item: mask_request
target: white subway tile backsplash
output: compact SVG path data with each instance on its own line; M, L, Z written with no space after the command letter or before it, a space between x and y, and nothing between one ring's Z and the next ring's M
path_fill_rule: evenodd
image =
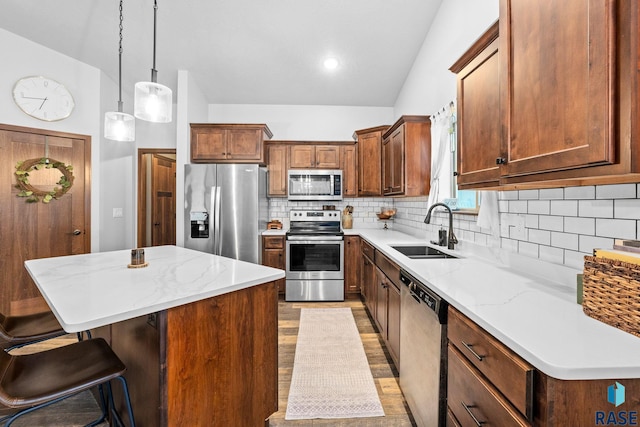
M527 242L520 241L519 243L518 241L518 253L522 255L527 256L534 258L538 258L539 256L539 245Z
M583 271L584 265L584 256L588 254L580 252L568 250L565 250L564 259L564 263L569 267L578 269Z
M614 242L614 238L609 238L589 236L579 236L579 251L582 252L591 254L594 250L592 249L601 248L611 249Z
M554 188L550 189L541 189L539 194L540 196L540 200L556 200L563 199L564 197L564 189L562 188Z
M596 187L596 199L629 199L636 198L636 184L617 184L615 185L602 185Z
M550 201L530 200L532 201L528 201L528 213L533 214L550 214Z
M571 187L565 188L564 195L564 199L595 199L595 186L582 186L580 187Z
M551 232L551 246L567 249L574 250L579 250L579 235L577 234L566 233L556 232Z
M535 200L539 199L539 190L535 189L533 190L522 190L518 191L518 199L521 200Z
M557 248L549 246L539 246L539 256L541 260L549 262L556 264L564 264L564 250L560 248Z
M540 216L538 215L525 215L525 227L530 228L539 228L539 220Z
M517 200L518 198L518 191L500 191L499 194L499 199L502 200Z
M513 201L509 201L509 212L512 213L527 213L527 205L528 205L527 201L515 201L511 200Z
M569 200L552 200L550 203L550 215L573 216L578 216L578 201Z
M614 200L614 217L618 219L636 219L640 220L640 199L625 199L621 200Z
M595 218L568 217L564 217L564 231L570 233L582 234L587 235L595 235Z
M551 245L551 232L546 230L530 229L528 235L528 241L534 243L545 245Z
M613 218L613 207L614 203L613 200L580 200L578 203L578 212L579 216L584 217L612 218Z
M596 236L612 237L616 238L629 239L633 240L637 238L637 221L633 220L615 219L604 219L598 218L596 221Z
M560 216L554 216L540 215L539 218L539 228L544 230L559 231L564 231L564 217Z

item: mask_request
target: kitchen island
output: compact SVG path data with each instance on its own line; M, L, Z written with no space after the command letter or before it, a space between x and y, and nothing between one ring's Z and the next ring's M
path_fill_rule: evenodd
M277 410L277 288L274 280L284 277L284 271L173 246L145 248L145 259L149 266L142 268L128 268L131 254L129 250L32 260L26 262L25 266L66 332L100 328L98 334L110 338L111 346L126 365L137 426L207 425L242 426L264 425L264 420Z

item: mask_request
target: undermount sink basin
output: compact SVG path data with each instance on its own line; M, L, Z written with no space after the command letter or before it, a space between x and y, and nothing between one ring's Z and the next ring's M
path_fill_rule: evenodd
M414 245L412 246L390 246L394 249L398 251L404 255L412 259L455 259L456 257L426 245Z

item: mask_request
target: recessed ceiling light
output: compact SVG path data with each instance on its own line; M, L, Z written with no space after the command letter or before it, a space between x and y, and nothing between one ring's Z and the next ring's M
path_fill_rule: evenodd
M338 60L335 58L330 57L330 58L325 59L324 63L324 67L329 70L333 70L337 68L339 64Z

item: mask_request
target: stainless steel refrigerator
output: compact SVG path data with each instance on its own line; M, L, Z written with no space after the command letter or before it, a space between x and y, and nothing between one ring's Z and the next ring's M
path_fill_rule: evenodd
M266 169L252 164L186 164L185 169L185 247L231 258L256 263L261 263L261 231L267 228L268 210Z

